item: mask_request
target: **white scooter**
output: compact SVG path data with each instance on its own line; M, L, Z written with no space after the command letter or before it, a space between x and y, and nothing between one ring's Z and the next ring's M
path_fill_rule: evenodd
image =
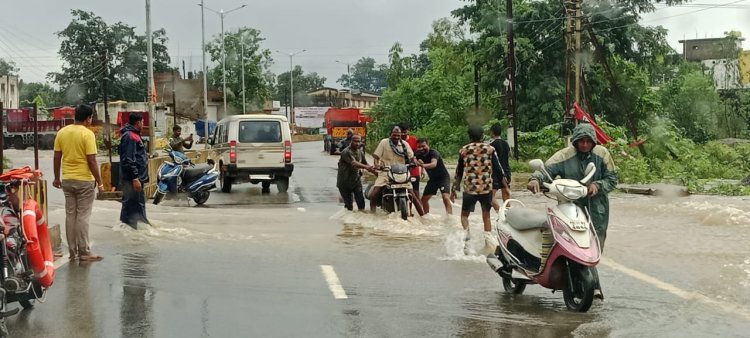
M505 290L519 295L524 291L527 284L537 284L553 290L562 290L566 306L571 310L579 312L587 311L592 303L596 283L592 269L598 264L600 257L600 245L588 213L576 205L574 201L587 197L588 191L586 184L592 179L595 172L595 166L590 163L585 170L585 177L580 181L565 179L552 179L546 170L543 161L537 159L530 161L531 168L542 172L550 182L543 182L542 192L548 197L559 201L556 206L548 207L546 212L526 207L521 201L510 199L505 202L503 210L495 222L496 233L500 244L494 255L487 256L487 262L491 268L501 276Z

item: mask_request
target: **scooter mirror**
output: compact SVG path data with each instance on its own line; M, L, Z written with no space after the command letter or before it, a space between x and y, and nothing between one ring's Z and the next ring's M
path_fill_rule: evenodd
M585 173L584 171L585 176L581 181L581 183L586 184L592 179L596 171L596 167L595 167L594 163L588 163L587 167L585 169Z
M543 161L540 159L534 159L530 161L529 164L532 170L539 171L545 170Z
M546 170L544 163L541 159L534 159L529 162L530 167L534 170L542 172L548 180L552 181L552 178Z

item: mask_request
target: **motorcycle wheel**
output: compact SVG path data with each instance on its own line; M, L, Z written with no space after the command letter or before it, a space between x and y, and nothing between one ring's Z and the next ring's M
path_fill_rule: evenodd
M24 309L30 309L34 307L35 300L20 300L19 303Z
M577 265L569 262L569 274L570 278L569 285L563 289L563 294L566 307L570 310L578 312L584 312L588 311L592 304L595 284L591 268Z
M205 203L208 199L210 195L210 192L208 191L205 191L196 193L193 195L193 199L197 205L201 205Z
M157 191L154 197L153 205L158 205L163 199L166 194L161 193Z
M400 211L401 218L404 220L408 219L409 212L409 208L408 203L406 198L400 198L398 202L398 206Z
M0 338L9 337L9 332L7 328L6 318L2 317L4 318L0 318ZM0 293L0 301L2 306L0 306L0 310L4 311L8 311L7 307L8 303L7 304L4 289L1 295Z

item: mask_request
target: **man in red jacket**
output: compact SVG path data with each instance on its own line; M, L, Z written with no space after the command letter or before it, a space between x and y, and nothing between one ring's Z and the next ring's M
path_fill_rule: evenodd
M417 138L414 136L408 133L410 127L408 123L401 123L400 126L402 134L401 133L402 140L408 144L412 150L412 151L416 151L417 147ZM412 178L412 182L413 190L419 200L421 198L419 190L421 174L421 167L416 166L411 169L410 173Z

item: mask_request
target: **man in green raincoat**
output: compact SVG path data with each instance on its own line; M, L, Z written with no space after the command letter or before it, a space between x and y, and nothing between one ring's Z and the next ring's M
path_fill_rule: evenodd
M616 187L618 179L616 168L612 157L606 148L596 144L596 134L593 126L587 123L581 123L574 128L571 141L572 145L561 150L554 154L545 164L546 169L553 178L559 177L566 179L580 180L584 178L584 171L589 162L596 166L596 172L588 186L589 197L580 199L574 203L589 210L592 222L598 236L601 248L603 251L609 219L609 200L607 195ZM541 172L535 172L530 179L528 189L534 193L539 192L540 188L540 182L545 178ZM595 279L597 284L595 296L603 298L598 276L594 268Z

